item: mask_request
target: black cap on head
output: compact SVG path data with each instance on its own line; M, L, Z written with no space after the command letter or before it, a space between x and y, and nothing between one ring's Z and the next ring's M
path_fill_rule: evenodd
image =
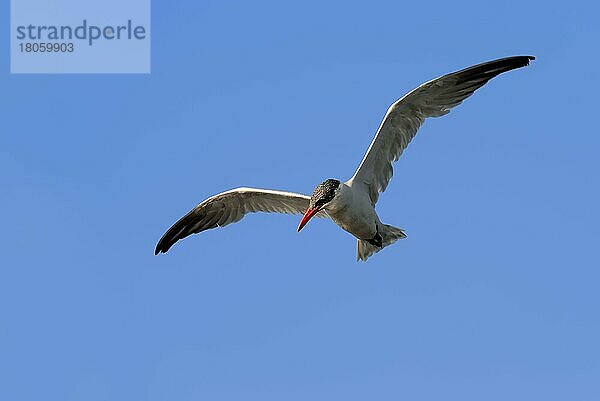
M329 202L333 199L335 195L335 190L340 186L340 181L335 179L327 179L318 185L314 190L311 197L309 207L312 209L316 208L320 208Z

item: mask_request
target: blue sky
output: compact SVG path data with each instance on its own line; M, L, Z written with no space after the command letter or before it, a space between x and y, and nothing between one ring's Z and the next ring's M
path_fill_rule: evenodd
M293 2L183 2L153 2L151 75L9 75L7 29L1 47L0 209L2 213L0 287L0 400L398 400L592 400L600 398L600 316L598 242L600 238L598 134L598 5L574 1L564 5L522 1L495 2L492 10L480 2ZM159 258L152 255L156 242L170 224L207 196L238 186L276 188L309 193L322 179L351 177L389 104L421 82L476 63L514 54L533 54L538 58L530 67L499 76L447 116L426 123L396 166L394 178L377 207L383 222L404 228L409 236L363 264L355 263L355 239L328 221L312 221L301 234L296 233L299 216L252 215L235 225L190 237ZM2 7L2 18L8 23L8 8Z

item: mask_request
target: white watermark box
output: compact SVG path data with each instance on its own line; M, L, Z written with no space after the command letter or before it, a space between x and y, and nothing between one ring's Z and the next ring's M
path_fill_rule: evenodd
M150 0L11 0L11 73L150 73Z

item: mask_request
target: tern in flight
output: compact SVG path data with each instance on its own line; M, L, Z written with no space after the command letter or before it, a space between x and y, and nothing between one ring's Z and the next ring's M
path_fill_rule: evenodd
M392 104L387 111L379 128L362 161L353 176L345 182L335 179L328 179L317 185L311 196L290 192L242 187L223 192L205 200L176 222L162 237L156 246L155 253L166 252L179 240L192 234L240 221L247 213L258 212L304 214L297 229L301 230L313 216L328 217L343 229L357 238L357 260L365 260L385 247L406 236L403 230L381 222L375 210L380 193L385 190L393 174L393 162L397 160L415 135L427 117L442 117L493 78L502 73L528 65L533 56L514 56L483 63L434 79L421 85Z

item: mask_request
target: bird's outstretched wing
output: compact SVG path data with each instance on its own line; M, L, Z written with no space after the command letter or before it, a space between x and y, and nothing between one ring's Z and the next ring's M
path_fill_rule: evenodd
M172 226L160 239L155 250L155 255L161 252L166 253L175 242L194 233L198 233L212 228L221 227L241 220L247 213L256 212L262 212L296 214L303 214L309 205L310 197L302 194L281 191L249 188L237 188L216 195L207 199L194 208ZM325 217L324 212L320 212L321 217Z
M378 201L379 193L385 190L393 173L392 163L398 159L427 117L438 117L446 114L494 77L505 72L528 65L530 60L534 60L534 56L515 56L500 59L476 65L432 80L421 85L391 105L383 119L379 129L360 165L351 180L353 184L366 185L373 206Z

